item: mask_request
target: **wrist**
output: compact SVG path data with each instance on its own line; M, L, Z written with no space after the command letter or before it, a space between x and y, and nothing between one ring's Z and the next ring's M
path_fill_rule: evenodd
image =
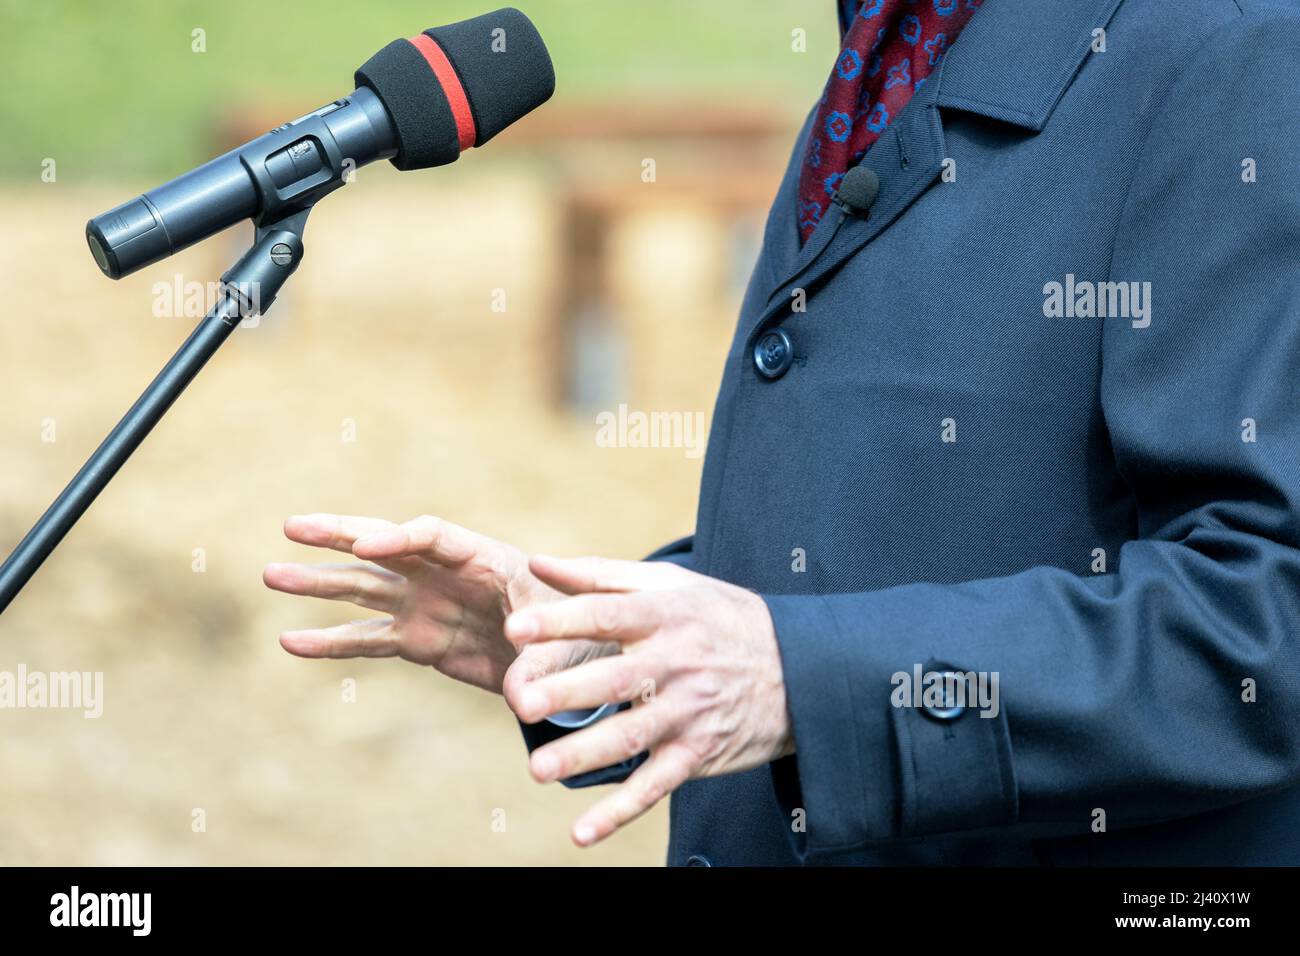
M747 611L745 628L751 635L757 647L760 664L757 679L759 698L765 702L763 713L764 738L769 744L773 760L795 753L795 744L792 720L789 711L781 653L772 616L765 600L755 592L744 590Z

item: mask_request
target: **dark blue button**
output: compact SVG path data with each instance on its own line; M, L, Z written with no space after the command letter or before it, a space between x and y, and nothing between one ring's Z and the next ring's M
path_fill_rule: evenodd
M689 857L686 864L689 867L711 867L712 865L710 861L704 856L696 854Z
M794 351L790 338L784 330L778 328L765 332L754 346L753 354L755 365L760 374L769 379L777 379L786 373L793 361Z
M956 682L966 683L963 675L953 671L944 671L940 676L944 690L944 702L949 706L926 705L922 710L926 715L939 722L951 722L960 718L965 713L965 707L957 703L955 695ZM949 688L953 689L954 696L949 697Z

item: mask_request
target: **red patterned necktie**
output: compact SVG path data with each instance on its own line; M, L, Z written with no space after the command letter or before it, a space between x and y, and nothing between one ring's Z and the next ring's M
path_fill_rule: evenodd
M850 165L856 165L937 66L965 24L979 8L983 0L844 0L844 22L848 24L837 60L809 132L799 183L798 224L802 243L808 240L826 209L841 178Z

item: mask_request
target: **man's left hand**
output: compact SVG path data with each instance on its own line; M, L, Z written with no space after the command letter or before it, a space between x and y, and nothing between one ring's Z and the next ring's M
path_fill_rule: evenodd
M763 600L753 592L666 563L620 561L597 558L565 560L535 556L529 569L539 580L573 597L512 612L505 624L506 636L517 646L544 641L586 639L616 642L622 651L506 689L507 700L521 720L532 724L563 710L596 707L609 702L631 702L634 706L533 751L529 768L537 781L547 782L614 765L648 750L650 757L620 786L581 816L572 828L574 842L583 847L602 840L690 779L750 770L794 751L781 663L771 617Z

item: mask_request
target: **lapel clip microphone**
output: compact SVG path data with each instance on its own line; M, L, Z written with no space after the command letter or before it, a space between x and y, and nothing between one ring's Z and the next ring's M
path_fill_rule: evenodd
M832 201L843 209L846 214L865 220L880 190L880 181L878 175L866 166L858 165L847 170L834 194Z

